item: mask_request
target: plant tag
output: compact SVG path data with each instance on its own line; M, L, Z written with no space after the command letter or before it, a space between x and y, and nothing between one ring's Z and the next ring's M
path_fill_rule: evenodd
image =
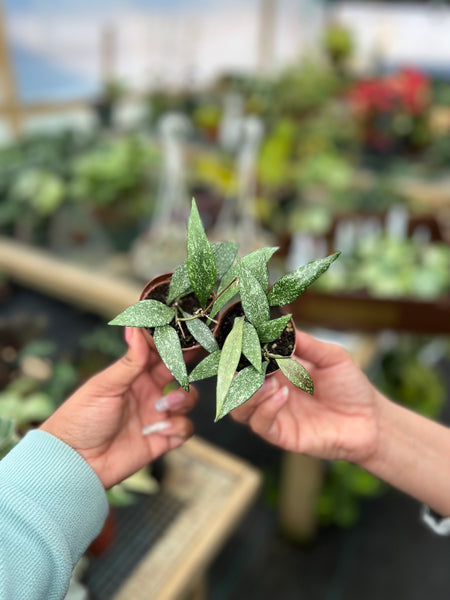
M138 327L157 327L165 325L171 322L175 315L173 309L156 300L149 299L147 300L142 300L130 306L108 323L110 325L116 325Z

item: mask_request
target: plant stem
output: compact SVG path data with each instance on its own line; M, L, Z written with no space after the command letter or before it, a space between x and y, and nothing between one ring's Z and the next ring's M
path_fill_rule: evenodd
M195 319L204 317L209 319L211 322L217 322L209 317L208 312L213 306L217 299L236 281L237 281L237 277L235 277L216 297L205 309L199 308L194 315L187 317L176 317L178 322L183 321L190 321Z

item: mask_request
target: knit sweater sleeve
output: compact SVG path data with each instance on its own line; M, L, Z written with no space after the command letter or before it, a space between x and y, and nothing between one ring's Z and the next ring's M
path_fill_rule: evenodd
M28 433L23 439L0 463L0 600L58 600L65 597L73 568L90 543L100 532L108 511L106 495L99 479L91 468L78 453L54 436L39 430L35 430Z

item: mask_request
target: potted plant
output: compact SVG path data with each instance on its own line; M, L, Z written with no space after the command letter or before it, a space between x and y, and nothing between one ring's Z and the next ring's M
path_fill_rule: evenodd
M277 280L270 289L267 262L278 248L261 248L243 257L237 257L238 245L230 241L211 244L206 236L195 201L193 199L187 234L187 259L176 268L174 273L158 284L155 294L153 284L145 288L140 300L115 317L109 324L114 325L142 327L151 335L152 341L163 361L181 386L188 391L191 382L217 375L216 421L249 399L259 388L269 372L280 369L293 384L309 393L313 394L313 383L306 369L291 357L294 349L295 335L291 314L283 314L283 307L298 298L339 256L339 252L307 264ZM203 347L207 354L189 373L182 351L190 337L189 347ZM234 313L221 313L234 298L241 304L234 306ZM162 290L158 287L161 283L166 287Z

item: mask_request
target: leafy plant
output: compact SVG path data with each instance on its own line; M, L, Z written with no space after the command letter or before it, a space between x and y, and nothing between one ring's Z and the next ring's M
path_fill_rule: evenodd
M313 383L307 370L291 357L295 336L287 353L281 354L276 351L277 340L290 329L293 336L292 314L282 314L281 307L292 302L326 271L338 256L339 252L307 264L277 280L270 289L267 263L278 248L261 248L243 257L237 257L238 245L230 241L211 244L206 236L196 204L193 199L187 234L187 259L174 270L165 301L150 299L140 300L115 317L109 325L126 325L151 329L155 345L163 361L181 386L188 391L190 383L217 375L216 421L249 399L263 383L268 369L278 368L293 384L309 393L313 394ZM208 354L189 374L183 355L182 343L187 331ZM240 300L240 313L225 332L220 311L234 299ZM192 294L199 306L189 313L183 308L185 299ZM210 330L215 322L218 326L216 335Z

